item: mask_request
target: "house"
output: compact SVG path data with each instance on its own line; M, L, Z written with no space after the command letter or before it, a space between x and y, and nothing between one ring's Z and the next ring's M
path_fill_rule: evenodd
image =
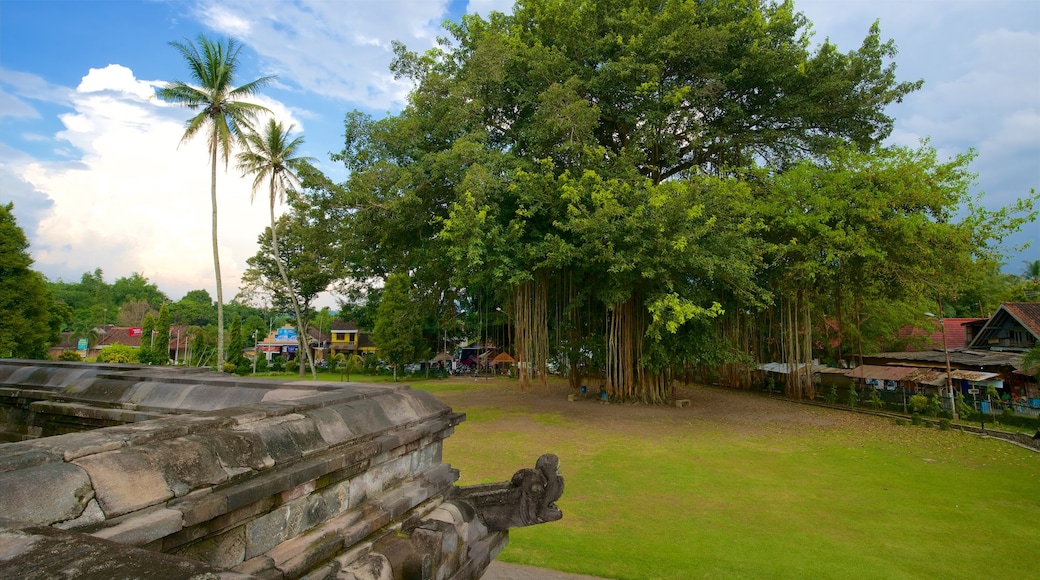
M1040 303L1017 303L1003 303L992 317L985 322L978 331L969 345L970 348L998 351L1026 352L1035 346L1040 339Z
M932 392L945 386L948 355L952 382L956 390L967 395L974 391L991 385L1004 390L1012 399L1029 401L1031 406L1040 406L1040 389L1035 378L1026 374L1022 361L1024 352L1035 346L1040 338L1040 303L1003 303L990 319L962 321L947 326L947 349L943 349L941 344L932 350L882 353L863 357L861 370L856 378L897 382L913 390ZM870 367L893 367L912 367L920 372L893 379L885 374L891 371ZM961 346L959 335L950 330L955 327L964 328L965 345ZM944 324L958 319L945 319Z
M284 360L294 360L299 349L298 332L296 327L289 323L272 331L263 339L256 342L256 349L265 356L268 361L272 360L275 356L280 356ZM316 362L325 359L330 347L335 344L330 337L313 326L309 326L307 334L308 338L307 343ZM245 352L246 356L252 356L253 348L246 348Z
M374 354L376 350L371 334L360 331L356 321L344 321L337 319L332 322L330 333L330 355L334 356L341 353L346 354Z

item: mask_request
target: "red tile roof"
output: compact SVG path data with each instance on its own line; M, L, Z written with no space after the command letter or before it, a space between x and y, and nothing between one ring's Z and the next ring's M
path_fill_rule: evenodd
M1040 302L1008 302L1000 305L1037 338L1040 339Z
M967 346L967 338L965 325L973 322L986 321L986 318L946 318L942 320L945 329L947 349L959 349ZM938 320L934 320L932 328L924 329L905 327L900 330L898 336L903 339L910 338L925 338L925 346L940 351L943 347L943 331L938 324ZM908 347L906 351L913 351L913 347Z

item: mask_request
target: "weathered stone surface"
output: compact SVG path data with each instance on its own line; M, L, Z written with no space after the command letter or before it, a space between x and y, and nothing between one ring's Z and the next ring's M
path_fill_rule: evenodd
M174 551L176 555L200 561L219 568L231 569L240 564L244 561L246 543L244 526L240 526L225 533L190 545Z
M131 578L143 580L200 579L244 580L249 577L196 561L160 553L151 552L90 536L44 527L27 527L0 531L0 569L6 572L5 576L11 578L75 578L79 580L110 580L116 578Z
M94 496L90 480L86 472L80 467L56 461L22 470L0 473L0 514L3 518L39 525L47 525L79 517Z
M166 501L174 496L173 492L168 486L160 469L149 454L141 450L131 448L83 457L73 462L88 472L93 485L96 496L107 518L121 515Z
M128 545L141 546L179 531L183 528L182 516L179 511L167 509L160 509L144 513L140 515L123 520L119 524L99 530L91 534L96 537Z
M53 527L91 531L94 535L69 534L61 539L108 547L103 538L118 540L123 551L129 544L202 562L221 574L247 573L256 578L324 580L336 577L418 577L475 580L507 541L507 532L487 531L488 506L506 507L515 494L517 513L541 516L552 499L529 502L513 488L534 487L525 475L502 496L494 485L469 494L453 492L459 473L442 462L442 442L464 418L427 393L401 385L365 385L306 381L273 383L187 369L108 366L103 372L84 373L69 384L55 383L55 376L75 373L48 363L19 364L18 378L52 386L0 389L0 418L26 422L25 432L49 427L29 424L32 416L46 415L54 430L83 428L102 421L123 422L117 426L0 446L0 511L7 496L2 478L48 469L75 470L82 489L74 509L61 508ZM21 555L42 541L11 523L0 522L0 577L23 572L7 565L5 553ZM42 576L82 576L87 566L123 578L123 570L97 551L80 558L61 574L42 567ZM128 577L189 577L180 566L151 558ZM64 473L35 479L71 482L76 478ZM517 473L545 475L541 459L535 467ZM550 479L541 482L551 492L563 489ZM0 361L0 376L9 375L7 361Z
M105 521L105 516L96 499L91 499L79 517L73 519L55 523L51 527L67 530L73 530L101 523Z

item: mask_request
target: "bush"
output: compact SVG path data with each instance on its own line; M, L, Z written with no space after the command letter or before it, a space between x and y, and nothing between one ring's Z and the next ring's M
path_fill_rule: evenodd
M256 371L259 373L268 371L268 362L266 358L261 356L257 359L256 364Z
M824 395L824 401L829 404L835 404L838 398L836 385L831 385L827 390Z
M884 407L884 404L877 389L876 388L871 391L868 400L868 405L875 410L879 410Z
M928 406L929 400L925 395L920 394L916 394L909 397L908 403L914 414L920 414L924 413Z
M849 406L854 408L858 401L858 394L854 386L849 391L848 395L847 402Z
M250 360L246 359L241 359L234 369L234 373L239 376L243 376L248 375L252 373L252 364Z
M950 419L942 418L939 422L939 430L947 431L951 429L951 423Z
M275 372L279 372L283 371L284 367L284 361L280 357L276 356L271 361L270 369Z
M908 425L906 420L901 418L898 418L894 420L895 425L900 426L904 426Z
M298 363L294 358L293 360L287 361L284 366L286 372L290 374L295 373L298 369Z
M1030 429L1040 429L1040 418L1016 415L1009 410L1005 409L1001 414L994 417L995 421L1004 425L1020 427Z
M70 350L65 350L61 352L57 360L64 361L79 362L84 360L78 351Z
M103 348L97 357L97 362L102 363L138 363L138 349L118 343L110 346Z
M928 396L928 405L925 410L924 415L931 417L938 417L943 410L940 400L938 396Z
M221 370L225 373L232 374L235 372L236 366L233 362L225 362Z
M911 417L911 421L913 425L918 426L922 425L924 422L922 416L918 413L914 412Z

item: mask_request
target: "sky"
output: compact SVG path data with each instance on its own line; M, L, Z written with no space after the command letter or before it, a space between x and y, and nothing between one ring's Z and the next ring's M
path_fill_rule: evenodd
M401 111L410 86L388 72L394 39L419 52L433 46L445 20L456 20L465 12L511 11L511 0L0 0L0 203L15 202L14 212L29 241L35 269L54 281L78 282L83 273L101 268L108 282L140 272L175 301L193 289L206 289L215 298L208 160L204 137L181 142L190 110L154 98L155 89L170 81L190 81L182 59L169 42L232 36L242 43L239 84L266 75L278 76L258 100L305 139L303 150L332 180L345 181L347 171L328 157L342 148L344 115L355 108L377 117ZM828 39L844 52L858 48L876 19L884 39L892 38L900 51L895 59L899 81L924 79L924 87L887 111L897 121L888 143L916 147L926 138L944 159L975 149L978 156L969 169L979 175L973 191L990 210L1004 206L1040 188L1040 1L1027 0L795 0L795 6L812 24L814 45ZM269 221L264 191L252 203L251 178L243 178L234 163L218 173L219 247L225 302L235 297L247 259L258 251L257 238ZM1005 244L1009 254L1005 271L1021 273L1024 261L1040 259L1040 223L1032 223ZM336 297L328 295L318 303L335 307Z

